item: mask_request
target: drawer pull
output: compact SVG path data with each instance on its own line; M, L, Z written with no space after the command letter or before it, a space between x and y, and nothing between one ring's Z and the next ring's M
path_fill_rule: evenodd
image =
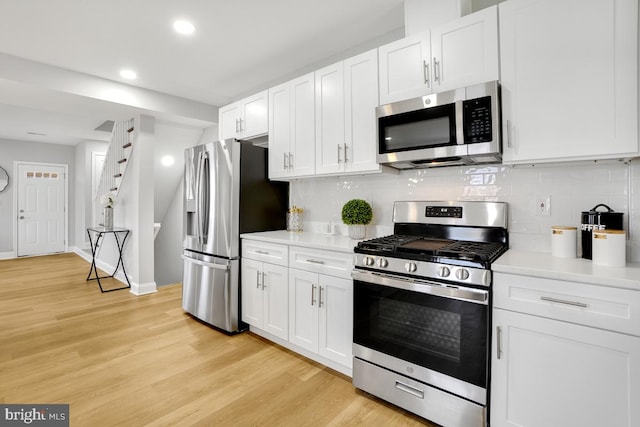
M265 255L269 255L269 252L267 251L257 250L253 251L257 254Z
M575 301L571 301L554 298L550 297L543 296L539 298L544 301L562 304L574 306L583 308L587 308L588 306L587 304Z
M411 386L399 381L395 381L395 387L399 390L403 391L421 399L424 399L424 391L421 390Z
M325 262L321 260L310 259L306 259L306 262L310 263L319 264L325 264Z

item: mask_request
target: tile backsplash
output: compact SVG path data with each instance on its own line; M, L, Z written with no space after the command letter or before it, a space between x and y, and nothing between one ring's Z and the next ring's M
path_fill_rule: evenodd
M342 205L349 199L361 198L370 202L374 211L374 219L368 230L368 237L392 233L392 207L395 200L479 200L509 202L509 221L510 243L511 248L550 253L550 227L556 225L568 225L580 227L581 213L603 202L615 211L624 213L627 236L627 260L640 262L640 238L636 224L640 218L640 160L628 162L593 162L577 165L571 164L536 166L520 166L488 165L472 167L453 167L404 171L397 174L387 173L376 175L332 177L299 180L291 182L291 203L304 208L305 230L324 230L328 223L339 224ZM539 201L549 198L550 213L542 216L537 206ZM339 226L345 235L345 227Z

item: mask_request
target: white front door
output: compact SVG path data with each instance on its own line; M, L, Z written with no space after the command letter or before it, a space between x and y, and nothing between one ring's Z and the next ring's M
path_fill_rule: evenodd
M19 163L17 167L17 182L18 186L17 201L17 256L38 255L65 251L65 192L66 186L65 167L60 165L54 165Z

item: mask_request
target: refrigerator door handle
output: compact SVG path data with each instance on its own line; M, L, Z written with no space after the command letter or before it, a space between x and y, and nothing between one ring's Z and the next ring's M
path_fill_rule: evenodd
M196 225L198 237L198 242L201 247L207 243L205 234L208 230L209 208L209 169L209 158L208 153L204 152L199 153L196 181Z
M195 214L196 230L198 243L201 247L202 244L202 240L201 219L200 221L202 202L202 190L201 186L202 174L202 163L203 153L199 152L196 174L196 184L195 199L196 205Z
M182 255L182 259L188 262L198 265L211 268L228 271L230 269L229 265L223 265L210 263L192 258L184 255Z

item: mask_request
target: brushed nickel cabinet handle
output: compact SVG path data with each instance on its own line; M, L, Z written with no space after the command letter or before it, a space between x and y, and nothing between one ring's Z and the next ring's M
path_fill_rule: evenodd
M258 250L253 251L257 254L265 255L269 255L269 252L268 251Z
M289 158L289 167L293 169L293 155L290 151L288 156Z
M436 57L433 58L434 68L434 81L437 81L440 85L441 83L440 79L439 66L439 62Z
M262 275L262 288L263 290L267 287L265 283L266 281L266 277L267 273L265 272L263 272Z
M257 289L260 289L261 286L260 281L261 274L260 271L256 271L257 275Z
M310 259L306 259L306 262L310 263L319 264L325 264L325 262L321 260Z
M428 86L429 86L429 65L426 60L423 60L423 68L424 84Z
M287 153L283 153L283 165L284 169L288 169L288 157Z
M588 304L583 303L581 302L565 300L549 297L543 296L539 298L543 301L551 302L556 303L573 306L584 308L588 308Z
M337 161L339 165L342 162L341 157L341 146L339 143L337 146Z
M319 302L318 307L322 307L323 306L323 302L322 297L323 286L319 286Z
M347 147L348 147L346 143L344 145L344 163L346 164L348 161L347 151Z
M496 328L496 335L497 333L496 339L496 343L497 359L500 360L502 355L502 329L499 325Z
M311 302L312 307L315 303L315 291L316 285L312 284L311 301Z

